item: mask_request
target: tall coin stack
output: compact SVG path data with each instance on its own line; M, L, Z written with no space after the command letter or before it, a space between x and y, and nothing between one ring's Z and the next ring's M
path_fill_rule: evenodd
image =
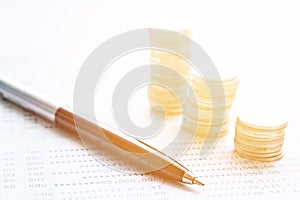
M188 84L182 84L184 80L187 83L190 79L190 65L184 60L178 56L167 52L159 51L151 51L150 60L151 64L158 65L162 65L166 67L151 66L151 81L160 83L161 82L167 82L166 86L162 85L150 85L148 88L148 98L151 106L154 110L157 108L156 105L163 107L164 111L168 116L177 115L182 113L182 109L187 100L189 95L188 91ZM169 42L170 47L175 49L179 49L188 53L190 52L190 43L183 43L177 35L170 33L169 37L163 37L154 32L149 31L150 37L150 42ZM190 30L179 31L180 33L186 36L190 36ZM174 76L174 73L170 73L170 70L172 70L183 77L183 79L178 79L178 76ZM179 103L179 99L185 100ZM169 90L172 87L174 91ZM160 109L155 111L161 111ZM160 41L156 41L159 39Z
M278 160L282 158L282 148L284 141L285 129L287 126L287 119L280 119L281 116L280 113L276 113L269 110L269 111L263 113L261 108L259 111L260 113L254 111L254 110L246 112L237 118L236 127L235 137L234 141L235 145L235 151L241 156L245 158L254 160L267 162L268 161L274 161ZM253 118L253 113L256 115Z
M195 134L199 137L204 138L214 138L225 135L228 133L229 118L232 105L234 101L239 83L239 79L235 77L224 80L215 80L201 77L194 75L192 81L192 89L194 93L196 98L189 98L185 111L184 126L186 130ZM196 133L194 133L194 130L196 126Z

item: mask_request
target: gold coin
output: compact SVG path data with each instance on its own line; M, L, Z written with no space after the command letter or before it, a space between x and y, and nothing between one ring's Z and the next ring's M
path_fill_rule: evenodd
M263 157L263 158L251 155L250 153L250 155L242 151L240 151L236 149L234 150L242 157L252 160L263 162L271 162L280 160L282 157L283 156L282 153L272 157L273 156L269 157Z
M283 143L275 144L268 144L260 145L249 143L244 143L241 141L237 139L235 139L234 142L236 147L238 147L245 150L245 151L249 151L255 153L272 153L278 151L282 149Z

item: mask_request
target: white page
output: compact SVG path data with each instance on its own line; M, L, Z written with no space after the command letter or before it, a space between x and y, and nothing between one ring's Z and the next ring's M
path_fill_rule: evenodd
M0 166L1 172L0 195L1 199L20 199L97 199L101 198L121 199L125 198L136 199L163 199L188 197L192 199L232 199L249 198L279 199L283 196L296 197L300 191L300 158L299 153L291 151L287 149L282 160L272 163L263 163L251 161L241 158L233 152L232 135L228 135L220 140L213 152L205 159L199 159L200 144L196 144L179 160L193 171L206 184L203 188L196 186L184 186L167 181L160 177L149 175L128 174L115 171L112 167L103 166L102 162L97 162L92 155L79 144L77 140L72 140L61 131L30 113L1 100L0 107L0 142ZM179 149L182 144L176 145Z

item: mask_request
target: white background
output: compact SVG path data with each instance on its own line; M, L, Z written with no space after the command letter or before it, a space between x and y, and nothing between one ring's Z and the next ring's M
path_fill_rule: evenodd
M241 81L235 108L241 108L267 105L272 108L280 108L288 116L290 124L287 135L292 135L299 139L298 134L299 130L297 117L300 110L300 103L298 69L300 65L299 55L300 49L300 2L295 0L275 1L182 1L98 1L66 1L32 1L8 1L2 0L0 4L0 73L24 82L41 91L53 95L58 94L63 80L75 80L77 72L85 59L93 49L112 36L132 29L150 27L177 30L185 28L191 28L194 38L207 52L221 71L231 71L238 74ZM65 95L58 97L64 100L70 98L73 87L69 82L68 91L64 91ZM51 76L52 83L42 83ZM31 72L29 76L26 72Z

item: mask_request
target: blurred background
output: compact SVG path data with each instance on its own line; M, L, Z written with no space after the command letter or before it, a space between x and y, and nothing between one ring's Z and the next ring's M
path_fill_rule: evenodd
M289 122L287 133L287 139L292 136L293 140L285 140L289 143L298 143L299 135L298 116L300 112L299 75L300 61L299 57L300 47L300 2L296 0L286 0L244 1L234 0L224 1L218 0L204 1L200 0L170 1L150 0L152 1L128 0L119 1L113 0L90 0L86 1L70 0L46 0L42 1L34 0L23 1L19 0L1 0L0 5L0 74L5 75L22 82L43 93L61 100L63 102L72 103L72 93L77 74L83 62L92 51L104 41L119 33L139 28L164 28L176 31L188 28L192 29L192 37L211 57L220 71L225 71L238 75L240 79L240 85L235 105L236 113L240 108L267 105L271 107L281 109L288 116Z

